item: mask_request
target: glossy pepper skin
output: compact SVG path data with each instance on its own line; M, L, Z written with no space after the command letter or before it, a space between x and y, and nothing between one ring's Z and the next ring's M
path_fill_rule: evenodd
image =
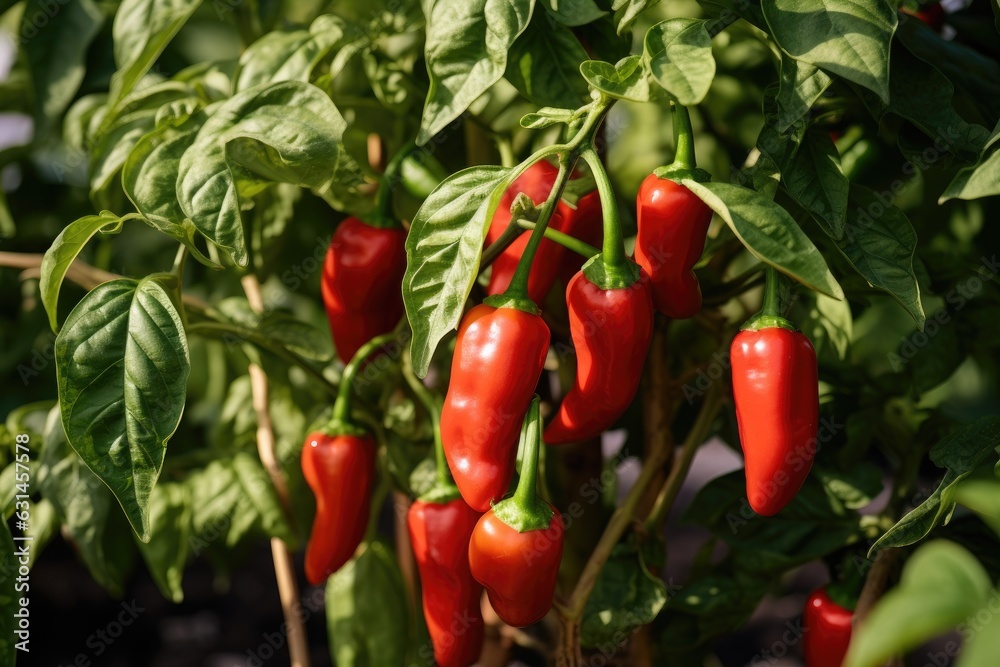
M540 316L512 308L496 308L482 303L468 312L463 319L457 337L449 385L441 415L441 435L448 464L462 497L469 506L481 513L489 509L491 501L500 499L506 493L513 474L517 444L521 423L541 374L550 338L549 329Z
M482 650L484 626L481 610L481 599L483 588L472 576L468 558L468 543L481 514L471 509L460 497L442 504L417 500L410 507L407 518L409 533L421 580L423 609L437 664L441 667L468 667L477 661Z
M804 633L803 640L803 654L806 667L841 667L849 647L851 637L853 613L833 601L824 587L813 592L807 600L804 611L803 620Z
M561 514L553 509L554 513L548 529L519 532L499 519L492 510L483 515L476 526L469 544L469 561L473 576L485 586L492 607L504 622L515 627L525 627L542 619L551 608L563 547L564 523Z
M635 249L635 261L644 269L652 284L654 305L656 310L673 319L690 318L700 311L702 300L700 286L692 269L703 253L712 212L698 197L681 184L651 174L642 182L637 198L637 235Z
M756 513L767 516L775 514L794 498L808 474L816 451L818 420L818 377L816 353L809 339L800 333L776 325L754 330L743 330L734 339L731 346L731 361L734 399L740 439L744 453L748 501Z
M376 468L376 443L370 435L332 435L316 432L307 437L302 451L301 464L305 479L316 497L316 513L306 550L305 565L307 579L314 585L320 584L352 558L364 536L369 516L369 508Z
M556 180L558 169L543 159L531 165L511 186L502 197L487 234L486 241L487 246L500 238L510 222L510 209L518 193L525 193L537 206L546 200ZM543 303L554 283L567 266L574 270L573 265L579 266L574 253L545 238L541 243L536 253L528 283L528 295L537 304ZM589 243L594 234L595 227L599 238L601 223L600 202L596 192L582 197L575 210L562 201L558 203L549 220L548 227L576 236ZM485 292L490 295L500 294L506 291L531 234L523 233L493 261L490 279Z
M641 278L627 288L606 290L594 285L581 270L576 274L567 287L566 296L571 334L577 356L577 369L574 384L563 400L558 411L544 431L544 440L550 444L577 442L597 436L613 424L630 405L637 391L652 335L654 313L649 282Z
M325 258L321 289L336 351L343 362L347 363L364 343L376 336L392 330L404 313L401 285L406 266L405 231L401 228L379 228L371 226L356 218L350 217L340 223L333 236Z

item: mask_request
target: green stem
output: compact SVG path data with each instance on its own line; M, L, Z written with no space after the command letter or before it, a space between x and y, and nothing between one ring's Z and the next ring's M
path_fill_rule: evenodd
M183 325L186 331L188 324L188 320L183 298L183 277L185 261L187 254L187 246L180 244L172 266L171 273L176 276L176 284L175 288L176 302L177 309Z
M781 315L780 298L779 293L780 279L774 267L768 266L765 273L765 283L763 301L760 311L752 317L742 326L741 330L755 331L764 328L783 328L791 330L796 330L793 324Z
M546 228L544 234L545 238L561 245L566 248L579 254L588 259L593 257L600 253L599 249L577 238L554 229L550 228ZM517 220L518 228L529 230L533 230L537 227L536 223L522 219Z
M435 496L444 493L450 493L457 490L452 480L445 456L441 437L440 420L441 403L414 373L408 351L404 353L403 362L404 377L411 388L430 415L433 431L437 480L437 488L432 491Z
M359 370L370 356L379 348L397 338L399 331L394 331L375 337L363 345L355 354L345 368L342 374L331 420L329 424L332 432L345 432L352 428L351 419L351 399L353 384Z
M186 333L190 335L201 335L225 340L227 336L235 337L252 343L258 347L274 354L299 367L316 380L329 393L335 397L338 393L338 387L332 383L323 375L321 371L297 354L261 335L234 324L208 321L191 324L186 327Z
M603 243L600 259L590 262L584 270L589 280L602 289L619 289L627 287L635 283L639 276L638 267L629 261L626 254L617 205L612 185L597 153L591 145L583 151L581 156L588 164L596 183L602 207L603 223Z
M392 194L400 178L400 173L404 160L416 147L415 143L411 141L402 147L394 156L387 165L382 175L380 184L376 194L373 214L366 221L375 226L383 228L399 227L400 223L396 220L392 210Z
M532 530L544 530L549 527L554 513L551 506L539 497L537 492L539 457L542 441L542 433L539 396L535 394L522 424L520 439L522 454L520 478L513 496L494 505L492 511L498 519L519 532L526 532Z
M496 143L500 156L501 165L505 167L511 167L517 163L511 140L509 137L497 135Z
M675 103L673 107L673 123L675 142L675 158L672 165L689 170L696 166L694 135L688 110L685 106Z

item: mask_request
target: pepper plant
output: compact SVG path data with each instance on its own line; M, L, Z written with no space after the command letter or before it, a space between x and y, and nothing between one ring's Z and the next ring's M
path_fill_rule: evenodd
M121 596L145 572L172 603L184 601L187 569L205 562L225 577L270 543L291 665L307 665L326 650L335 665L608 664L747 664L788 654L818 665L869 667L940 655L960 667L998 664L1000 522L998 359L1000 168L1000 9L995 2L892 0L339 0L12 0L0 3L0 155L0 253L5 421L0 434L1 664L28 661L30 592L13 573L45 575L47 547L64 540L109 596ZM307 632L294 601L324 584L327 633ZM791 619L780 597L805 610L806 638L764 639ZM961 642L927 646L956 629Z

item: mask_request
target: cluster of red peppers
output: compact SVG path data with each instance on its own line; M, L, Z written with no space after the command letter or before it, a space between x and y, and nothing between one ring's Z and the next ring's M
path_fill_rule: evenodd
M677 149L674 164L658 169L643 182L637 198L637 234L634 260L627 256L611 185L593 145L584 145L577 155L588 163L598 188L571 205L560 198L572 164L561 154L558 168L542 158L524 168L504 194L486 236L487 244L517 236L494 260L484 301L465 314L459 327L446 395L440 402L412 374L406 377L433 417L438 474L436 486L410 506L407 523L423 587L423 608L438 665L464 667L475 663L484 637L480 600L484 588L498 617L514 627L538 622L551 607L562 550L563 518L537 494L537 459L542 445L589 441L613 425L635 398L652 337L655 311L676 320L695 316L703 300L694 268L703 252L712 211L681 182L708 178L694 166L692 134L687 110L677 105L674 115ZM317 497L316 517L306 555L307 578L318 584L350 559L364 537L376 464L374 438L350 420L348 397L352 376L404 313L399 285L405 268L405 231L383 215L370 222L348 217L334 233L325 263L322 290L336 350L347 366L331 425L307 438L302 457L304 475ZM817 359L809 340L778 313L777 275L768 268L764 307L735 337L731 348L734 396L750 504L761 515L775 514L794 497L809 471L815 450L818 409ZM574 382L544 429L536 392L548 351L551 334L540 309L559 278L566 282L565 300L577 359ZM835 636L829 616L807 608L807 623L822 630L806 636L807 656L833 652L820 638ZM526 195L536 207L538 222L521 232L514 200ZM519 444L523 456L518 483L510 496ZM833 665L813 657L810 665Z

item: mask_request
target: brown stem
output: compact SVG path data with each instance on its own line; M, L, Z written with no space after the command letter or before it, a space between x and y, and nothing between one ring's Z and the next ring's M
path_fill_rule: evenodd
M300 596L291 555L287 546L280 539L272 538L271 544L275 573L287 631L290 659L293 667L309 667L310 663L308 644L301 616L296 609ZM287 484L277 459L268 399L269 391L267 375L257 363L250 363L248 368L251 381L252 402L257 418L257 441L259 457L272 482L287 517L291 516ZM258 313L263 313L264 305L259 280L252 274L246 274L241 281L251 309Z
M560 628L559 643L556 656L556 667L581 667L583 660L580 645L580 620L570 618L559 615Z
M899 548L888 548L879 551L871 568L867 575L855 609L853 621L855 635L866 619L872 608L885 591L893 574L900 555Z

